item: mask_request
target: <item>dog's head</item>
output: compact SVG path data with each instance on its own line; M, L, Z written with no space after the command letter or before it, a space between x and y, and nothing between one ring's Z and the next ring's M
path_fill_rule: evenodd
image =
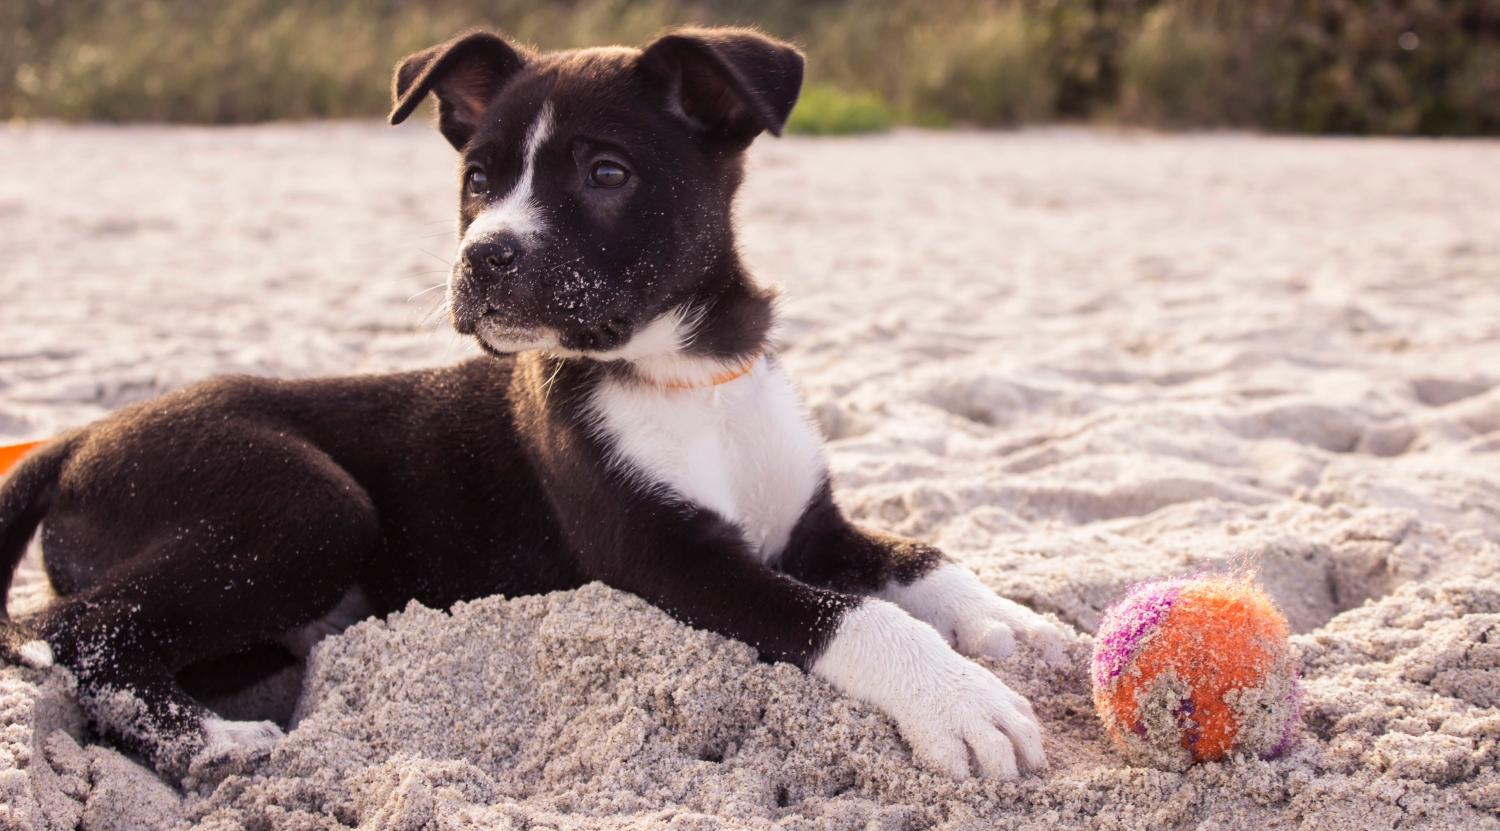
M631 359L668 348L729 362L759 348L770 324L770 296L747 277L736 253L731 217L733 196L741 180L743 152L762 130L779 134L800 91L804 60L794 48L745 29L688 29L664 36L643 49L607 48L533 54L487 32L471 32L406 58L395 70L393 125L406 119L430 91L438 98L439 130L462 155L457 256L450 275L448 299L454 327L496 353L542 348L559 354Z

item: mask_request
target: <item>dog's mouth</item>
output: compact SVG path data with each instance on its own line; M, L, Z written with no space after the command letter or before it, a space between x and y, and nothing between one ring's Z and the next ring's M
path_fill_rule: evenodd
M547 347L556 344L559 340L557 332L528 315L519 317L511 311L498 308L486 298L471 291L460 290L463 286L450 279L448 299L451 324L459 334L473 336L489 351L507 353Z
M550 349L559 346L559 337L556 330L540 325L520 325L507 320L496 312L490 311L481 316L474 326L472 334L486 346L497 352L505 353L518 352L533 349Z
M635 327L626 316L612 316L599 321L568 308L557 314L521 313L458 295L452 297L451 321L456 331L476 338L490 352L505 353L544 349L567 357L595 357L608 356L631 340Z
M627 311L619 308L621 298L584 297L577 292L553 292L543 285L524 290L512 285L507 292L494 287L476 286L466 273L450 278L448 296L450 322L459 334L474 336L488 350L496 352L517 352L532 349L551 349L574 354L604 353L618 348L629 340L635 328Z
M612 320L600 325L575 330L539 324L518 324L495 312L488 312L480 317L469 332L493 350L499 352L515 352L533 349L545 349L562 356L579 357L594 357L607 360L619 357L612 354L629 341L632 327L623 320Z

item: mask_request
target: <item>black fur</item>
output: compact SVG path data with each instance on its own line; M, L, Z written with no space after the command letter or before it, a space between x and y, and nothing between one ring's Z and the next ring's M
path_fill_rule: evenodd
M439 130L456 149L463 149L476 130L480 120L501 86L522 68L525 61L522 53L503 39L489 32L473 31L459 36L448 42L411 55L399 64L393 77L393 97L395 104L389 119L393 125L403 122L430 92L439 98Z
M293 381L223 376L120 411L34 451L0 487L0 566L10 575L40 522L49 578L61 596L26 626L0 620L5 658L39 631L78 678L81 701L107 733L137 749L168 775L182 777L202 743L206 710L183 687L206 696L244 682L287 661L278 644L287 633L323 616L356 586L380 616L416 600L436 609L479 596L534 594L600 580L659 605L683 621L746 641L770 659L811 666L847 610L891 579L909 583L942 559L932 548L854 527L836 510L826 485L807 509L775 569L754 556L738 528L710 510L662 497L612 468L583 408L600 379L630 367L584 357L558 358L536 351L483 357L453 366L391 375ZM439 128L464 155L464 170L484 169L497 194L519 177L524 133L546 100L555 108L556 134L568 137L537 158L538 196L548 227L502 274L455 270L451 310L457 330L471 334L485 319L555 328L564 350L607 351L668 308L692 304L703 318L686 351L728 360L760 352L771 324L771 296L748 276L734 248L730 206L742 175L742 151L760 130L780 131L801 84L801 57L789 47L744 30L687 30L647 47L530 55L487 33L472 33L407 58L396 71L394 123L406 118L429 91L439 97ZM578 183L601 155L631 165L633 188L599 195ZM466 193L459 204L462 229L486 206L483 195ZM122 692L145 705L138 711L119 705Z

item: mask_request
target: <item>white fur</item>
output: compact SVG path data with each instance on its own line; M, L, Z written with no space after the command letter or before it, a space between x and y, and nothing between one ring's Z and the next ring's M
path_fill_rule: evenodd
M28 666L35 669L42 669L52 666L55 660L54 654L49 644L42 640L37 639L25 642L17 651L19 659Z
M610 351L586 352L565 349L555 345L542 347L561 357L589 357L599 361L628 361L644 380L663 385L676 384L687 387L712 385L714 378L742 367L739 361L722 361L686 353L683 349L700 323L701 316L684 305L670 310L639 330L622 346Z
M957 779L969 778L971 753L982 775L1007 779L1016 777L1019 764L1034 771L1046 767L1041 739L1042 731L1027 701L987 670L951 650L933 628L917 620L892 603L871 598L845 614L832 640L811 670L842 693L875 706L893 718L917 756Z
M481 243L497 235L508 232L522 238L533 237L545 231L540 208L534 198L535 158L539 150L553 132L554 116L551 102L545 102L525 135L523 171L516 184L505 197L489 205L469 226L460 242L455 268L466 260L466 250L469 245ZM556 346L558 339L556 331L542 327L523 329L507 326L487 318L480 321L476 335L492 348L501 352L514 352ZM453 282L450 278L450 303Z
M773 361L762 356L746 375L716 386L680 389L634 380L605 380L594 394L590 405L598 430L613 452L611 460L651 486L660 487L680 499L714 511L740 528L746 540L764 561L772 561L782 552L792 529L825 479L825 465L818 435L791 383Z
M245 748L255 750L268 749L285 736L283 732L276 724L269 721L232 721L211 717L203 721L203 726L207 749L212 750L228 746Z
M518 327L506 325L488 317L484 317L479 320L475 335L498 352L511 353L535 349L554 351L558 348L559 338L557 331L548 327Z
M628 341L616 349L605 352L582 352L558 348L551 351L562 357L589 357L603 361L624 360L634 363L640 361L656 361L673 357L683 357L680 352L696 325L684 306L669 311L634 333Z
M489 205L468 227L460 244L460 255L467 245L487 239L501 233L508 232L520 237L534 236L545 230L540 209L533 197L536 156L540 148L551 136L553 129L553 109L550 102L545 102L525 135L523 171L516 184L505 197Z
M998 596L986 586L966 567L949 561L907 586L892 582L874 595L896 604L916 618L932 626L953 646L965 655L1004 658L1014 650L1016 634L1036 645L1048 661L1060 660L1068 637L1064 630L1019 604Z
M668 311L638 331L622 346L610 351L584 351L561 347L559 332L548 327L515 327L487 318L481 318L476 334L497 351L516 352L532 349L542 349L555 356L566 358L586 357L603 362L629 361L643 378L658 383L675 382L687 386L707 386L721 373L738 368L738 364L689 355L681 351L698 325L698 317L683 306Z
M282 642L298 659L305 659L316 644L326 637L339 633L373 614L374 610L363 590L357 585L348 590L335 607L322 617L282 636Z

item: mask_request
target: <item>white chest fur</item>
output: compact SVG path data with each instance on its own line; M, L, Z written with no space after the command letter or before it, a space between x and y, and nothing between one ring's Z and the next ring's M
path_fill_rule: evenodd
M712 510L739 527L754 551L767 562L780 555L794 526L825 479L826 471L819 436L789 380L774 362L762 356L749 373L721 385L701 388L677 389L624 381L606 380L595 393L591 404L601 436L613 451L612 461L650 486L665 489L671 496Z

